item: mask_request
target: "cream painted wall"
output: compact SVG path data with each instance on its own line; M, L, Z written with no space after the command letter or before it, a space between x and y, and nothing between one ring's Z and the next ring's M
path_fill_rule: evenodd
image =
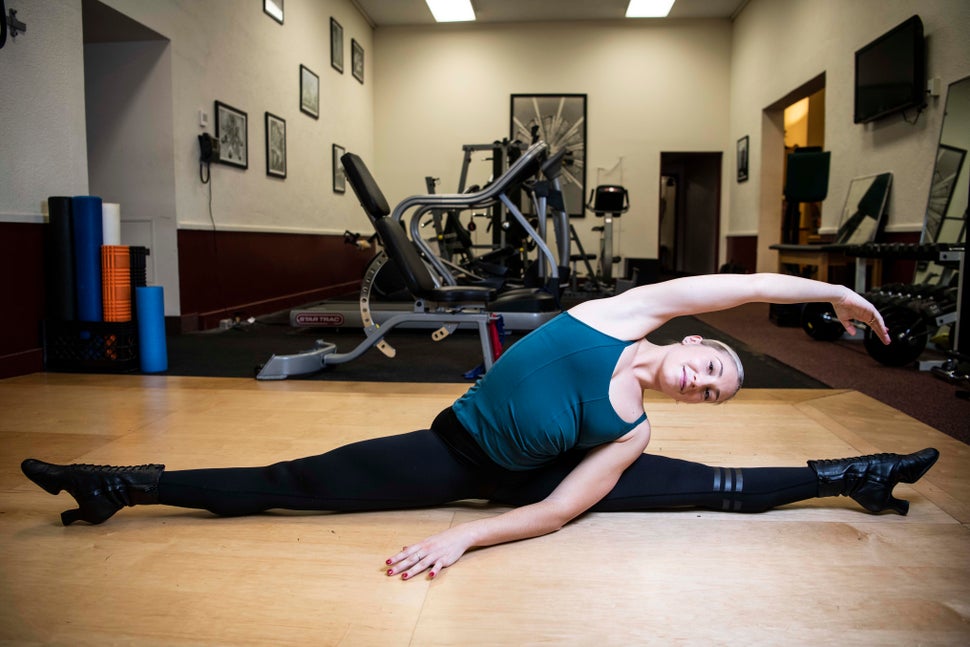
M208 211L209 187L199 181L198 155L199 109L207 112L211 123L206 132L215 133L213 101L219 100L248 113L249 153L248 170L212 164L212 216L218 229L318 233L336 233L368 226L353 195L332 192L331 152L334 142L370 158L373 150L373 31L349 0L287 0L282 27L261 11L261 3L232 0L103 0L109 5L171 40L173 53L176 213L179 228L212 228ZM266 176L264 112L268 111L286 120L288 176L284 181ZM304 64L320 78L320 118L314 119L299 110L299 65ZM344 28L345 71L342 75L330 66L330 17L336 18ZM350 73L350 38L358 39L365 51L365 83L361 86Z
M288 0L283 27L261 12L261 3L232 0L103 0L108 5L171 40L172 55L175 191L176 220L179 228L212 228L208 212L208 188L199 181L198 155L199 109L209 113L209 132L214 132L213 100L218 99L249 113L249 167L246 171L213 164L213 216L219 229L328 233L367 227L356 201L351 194L334 194L331 187L331 144L338 143L367 157L373 157L373 30L349 0ZM0 220L43 223L47 196L88 193L81 0L18 0L19 17L29 25L27 35L9 40L0 54L0 73L5 80L0 99L0 140L5 154L0 155ZM265 176L264 111L279 115L287 121L288 176L285 182ZM318 121L299 112L299 66L302 62L320 76L321 113ZM344 26L345 74L340 74L330 67L329 20L332 15ZM356 38L365 48L365 84L361 85L350 74L350 38Z
M727 232L742 234L760 232L758 268L762 270L776 269L776 255L766 247L777 241L776 230L765 231L765 223L775 221L780 213L781 194L763 187L764 178L781 172L761 165L765 154L774 151L762 151L765 117L762 111L818 75L825 73L825 148L833 153L828 198L823 205L823 228L834 228L852 177L892 170L894 178L887 229L891 231L918 231L922 225L943 112L943 97L933 99L914 125L896 116L868 125L853 124L854 52L915 13L921 16L927 38L928 77L940 77L944 86L970 73L970 43L965 36L970 25L970 3L960 0L751 0L734 23L731 75L729 140L751 135L750 182L732 186Z
M84 86L80 0L17 0L18 18L27 24L27 33L8 39L0 54L0 77L3 88L0 92L0 221L42 223L47 210L46 199L52 195L80 195L88 192L87 155L84 108Z
M731 36L731 22L714 20L665 23L662 27L649 21L586 24L554 23L539 25L440 25L424 28L379 28L375 34L375 175L392 203L424 190L424 176L441 177L440 192L453 192L457 187L464 143L488 143L509 135L510 93L587 93L587 193L598 181L621 182L630 190L631 209L620 221L618 253L630 257L657 257L660 151L695 152L727 150ZM574 222L588 249L595 249L594 218ZM488 178L486 173L470 179L478 183ZM727 195L722 200L722 213L727 213ZM614 169L607 179L602 171Z

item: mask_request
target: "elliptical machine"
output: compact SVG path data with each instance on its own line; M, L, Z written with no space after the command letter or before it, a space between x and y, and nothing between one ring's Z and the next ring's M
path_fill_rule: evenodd
M614 242L613 220L620 217L630 209L628 192L623 186L615 185L599 185L591 193L586 208L594 213L597 218L603 218L603 225L591 228L601 233L598 259L600 280L608 286L612 286L613 264L620 262L620 256L614 255Z

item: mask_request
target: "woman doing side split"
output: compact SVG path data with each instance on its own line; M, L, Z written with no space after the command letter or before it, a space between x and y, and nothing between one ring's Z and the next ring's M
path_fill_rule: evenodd
M744 379L739 357L724 344L690 336L675 344L655 345L645 336L674 317L730 308L747 302L831 302L847 331L856 332L852 320L866 322L887 344L889 337L876 307L846 287L777 274L719 275L686 278L635 288L617 296L581 303L514 344L479 382L435 419L429 429L349 444L323 454L267 466L171 471L157 464L128 467L50 464L28 458L21 466L26 476L50 493L69 492L80 506L61 515L64 525L80 520L100 524L124 506L154 503L209 510L217 515L246 515L271 509L353 511L418 508L477 498L515 507L492 517L460 524L407 547L386 560L388 574L409 578L427 570L432 578L472 548L533 537L554 531L585 511L633 511L691 507L740 512L758 512L808 498L847 495L875 514L888 509L906 515L909 503L891 496L896 483L914 483L937 461L938 451L929 448L910 455L882 454L845 459L809 461L806 467L750 468L715 467L643 453L650 438L650 425L643 407L643 392L650 389L687 403L722 403L734 396Z

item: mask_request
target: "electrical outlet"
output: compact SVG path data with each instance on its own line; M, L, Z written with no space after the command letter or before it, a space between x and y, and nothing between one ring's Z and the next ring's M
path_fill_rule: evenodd
M209 124L209 115L205 109L199 109L198 113L199 117L199 124L200 128L207 128Z

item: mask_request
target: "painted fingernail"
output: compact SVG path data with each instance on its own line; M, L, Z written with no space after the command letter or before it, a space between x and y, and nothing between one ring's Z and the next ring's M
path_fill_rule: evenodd
M393 562L392 561L391 559L387 559L385 563L388 565L389 565Z
M387 575L389 575L389 576L394 574L394 570L392 569L388 569L387 571Z
M406 573L402 575L402 579L408 579L408 574Z
M432 571L429 575L430 578L434 578L436 574L436 573Z

